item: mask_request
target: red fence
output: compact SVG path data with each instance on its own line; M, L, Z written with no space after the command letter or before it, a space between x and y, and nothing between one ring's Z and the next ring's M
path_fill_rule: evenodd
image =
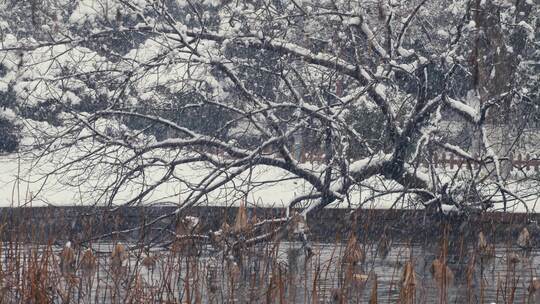
M437 169L439 167L452 169L461 167L472 166L473 168L477 168L481 165L486 165L492 163L492 161L488 160L482 163L478 161L467 160L452 153L434 153L431 162ZM511 155L508 157L500 157L499 159L502 164L510 163L512 170L527 171L534 169L536 171L540 171L540 158L531 156L530 154L522 155L521 153L516 155ZM422 163L427 167L428 162Z
M460 157L454 153L446 152L439 152L432 155L431 161L423 161L422 165L427 167L430 162L435 168L448 168L450 169L465 168L470 165L474 168L478 168L481 164L483 166L492 164L492 160L485 160L484 162L469 160ZM529 154L521 155L523 154L517 154L515 155L511 155L507 157L500 157L499 159L505 166L509 161L512 165L512 171L516 170L519 171L527 171L531 170L540 171L540 158L532 156ZM324 163L324 154L320 151L311 151L302 153L300 162L304 163L308 162L315 163ZM225 153L218 149L211 149L203 149L203 151L225 156ZM271 154L273 152L270 148L264 150L263 153Z
M468 160L453 153L447 152L449 153L433 153L431 161L423 161L421 165L427 167L430 162L436 168L447 168L451 169L464 168L471 166L476 169L480 166L492 165L493 161L489 159L482 162L478 161ZM510 162L512 171L529 171L531 170L540 171L540 158L531 156L530 154L516 154L515 156L511 155L507 157L500 157L499 159L502 165L506 165ZM319 153L307 154L309 153L303 153L301 162L313 162L320 163L324 162L324 155Z

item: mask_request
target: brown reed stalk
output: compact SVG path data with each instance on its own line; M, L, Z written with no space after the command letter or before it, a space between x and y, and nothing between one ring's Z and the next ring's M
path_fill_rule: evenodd
M320 255L316 255L319 259L315 265L315 268L313 278L311 293L311 303L314 304L318 304L319 302L319 291L318 289L319 279L321 272L320 259Z
M370 296L369 303L370 304L378 304L378 281L377 274L374 273L373 276L373 283Z
M474 294L473 287L475 271L476 259L476 255L473 251L472 255L467 264L466 271L466 275L467 295L467 303L471 304L473 300Z
M235 222L233 227L233 231L236 233L241 233L246 231L249 227L249 223L246 206L244 201L241 201L236 215Z
M400 294L399 298L401 304L414 304L415 302L417 281L416 274L414 269L414 265L411 259L405 263L400 286Z
M540 300L540 278L534 277L532 277L528 287L527 294L527 303L533 304L534 303L538 303Z

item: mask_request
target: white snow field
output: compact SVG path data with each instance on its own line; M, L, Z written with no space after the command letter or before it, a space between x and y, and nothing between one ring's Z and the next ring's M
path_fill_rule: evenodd
M92 205L99 205L108 202L107 192L103 197L97 196L103 192L103 185L113 181L114 176L84 180L84 174L75 176L72 172L65 175L46 175L57 167L56 161L30 159L12 154L0 157L0 207L10 207ZM281 169L265 166L255 168L250 174L242 174L232 183L228 183L213 191L200 201L199 205L237 205L242 201L246 201L248 205L264 207L284 207L297 196L309 194L311 187L303 180L295 179ZM376 177L369 180L360 189L356 188L352 191L347 201L333 203L330 207L361 206L365 208L421 208L420 204L413 206L410 198L404 198L398 193L392 193L392 190L398 190L399 186L392 182L388 182ZM509 212L540 212L540 208L536 189L530 189L527 182L510 181L506 189L519 194L522 201L509 198ZM182 187L178 181L170 181L158 187L144 198L140 203L145 204L175 204L183 202L188 196L190 191ZM176 176L191 181L200 180L208 172L207 168L190 165L184 165L176 169ZM121 188L112 203L118 205L127 202L142 190L136 183ZM147 174L147 181L159 180L164 172L153 170ZM502 199L499 194L492 200L499 201L492 210L500 211L502 207ZM372 187L380 189L386 188L389 193L383 195L368 189ZM451 206L446 210L453 210Z
M174 171L173 177L151 191L146 189L167 174L166 166L152 167L146 169L144 174L119 187L117 192L105 187L117 184L117 181L125 175L126 169L113 169L102 164L127 158L116 150L95 153L97 145L93 142L83 141L71 145L68 139L61 138L46 148L60 151L44 155L38 150L30 148L29 153L0 155L0 207L61 206L120 205L128 203L133 204L181 204L193 198L192 189L187 186L194 187L210 173L212 169L200 163L178 165ZM230 206L246 202L248 206L273 207L287 207L291 201L297 197L310 194L313 190L309 183L279 168L267 166L256 166L252 170L248 170L197 200L197 205L207 205ZM333 203L328 207L397 208L422 208L414 196L404 195L400 192L401 186L395 182L386 180L379 176L375 176L352 188L345 200ZM540 212L539 199L537 186L532 181L524 179L519 173L513 175L504 187L508 191L503 199L496 181L490 182L488 178L481 189L483 197L490 197L494 204L492 211L502 211L503 200L507 199L507 210L513 212ZM46 134L60 134L64 128L55 128L46 123L26 120L22 132L22 145L25 149L39 144ZM440 184L448 183L459 189L460 181L467 185L466 177L455 179L455 170L439 167L435 172ZM302 167L315 172L322 172L322 165L314 163L303 163ZM350 170L358 170L367 165L365 159L350 163ZM430 177L428 169L419 166L417 174L429 181ZM142 200L131 201L143 191L150 191ZM368 162L376 162L387 156L381 153ZM165 159L178 155L164 153L159 156ZM313 202L305 202L298 207L313 206ZM445 206L444 210L455 210L454 206ZM331 188L339 188L337 181ZM103 124L110 125L112 121L104 121ZM70 148L58 149L65 144ZM79 138L85 135L79 133ZM459 194L453 197L459 199Z

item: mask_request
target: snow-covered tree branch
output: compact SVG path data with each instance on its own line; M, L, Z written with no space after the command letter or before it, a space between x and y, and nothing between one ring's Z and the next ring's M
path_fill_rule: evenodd
M251 201L253 192L294 181L303 184L285 204L315 210L335 203L350 204L351 198L364 206L358 189L370 189L374 194L387 192L404 201L404 205L443 209L446 204L461 210L499 208L501 196L505 207L526 203L509 178L512 167L502 162L513 153L539 153L534 141L525 134L534 126L538 128L538 6L529 1L508 2L492 1L451 1L443 5L437 1L370 1L361 3L345 1L146 1L94 0L64 1L42 0L30 17L25 3L12 1L1 5L16 17L0 21L0 90L1 104L0 121L23 121L27 139L21 142L20 151L31 153L52 168L43 176L62 175L61 182L86 189L85 200L113 205L134 204L150 200L175 202L181 208L223 199ZM433 155L444 151L473 164L450 171L433 165ZM265 195L266 204L282 203L270 195ZM526 173L527 182L533 185L539 178ZM26 22L17 30L15 19ZM529 116L510 122L523 113Z

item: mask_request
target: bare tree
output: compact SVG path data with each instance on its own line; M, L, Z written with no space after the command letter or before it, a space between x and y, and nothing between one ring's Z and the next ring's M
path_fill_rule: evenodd
M446 205L464 211L506 207L519 204L528 208L537 177L525 170L518 174L519 184L501 173L501 161L510 159L511 152L536 153L532 139L520 137L536 119L538 96L529 80L531 66L525 65L538 55L538 36L534 17L539 8L530 1L505 2L495 1L450 1L447 6L435 1L273 1L106 1L50 2L50 8L65 9L55 14L45 13L46 5L39 4L41 20L32 12L32 26L42 23L34 37L20 36L7 21L2 26L1 89L13 93L11 106L20 115L35 138L31 147L38 147L38 159L57 164L52 172L75 186L88 185L94 202L112 205L133 205L141 202L164 186L177 188L167 199L176 203L180 211L224 194L224 187L234 187L233 198L250 200L249 193L261 186L298 180L308 185L286 205L304 208L303 215L335 203L361 199L358 207L390 196L389 204L443 210ZM502 123L516 128L511 139L491 135L500 111L529 114L523 121L513 116ZM433 156L445 152L460 160L457 170L447 170L433 162ZM260 179L262 167L282 173L276 180ZM370 195L358 198L358 189L370 189ZM44 119L52 126L31 128ZM504 154L495 148L504 139ZM16 13L23 4L11 3Z

